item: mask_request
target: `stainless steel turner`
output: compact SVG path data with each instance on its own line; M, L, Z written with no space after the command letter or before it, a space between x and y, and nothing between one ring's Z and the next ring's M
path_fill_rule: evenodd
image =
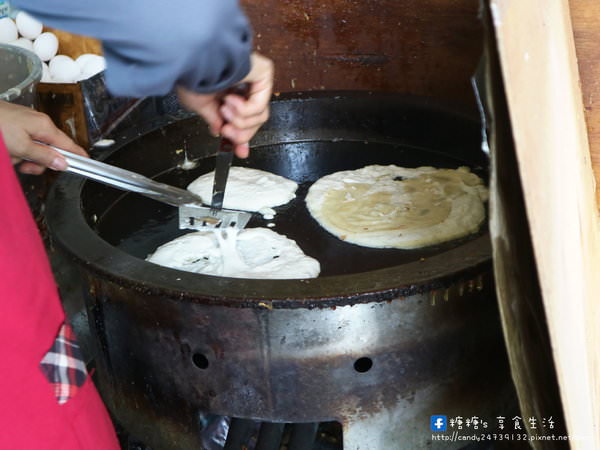
M211 204L211 208L215 211L221 210L223 206L225 191L229 173L232 164L234 143L226 137L221 137L219 148L216 158ZM246 99L248 98L250 87L250 83L242 83L233 86L226 91L225 95L234 94Z
M77 155L51 145L36 141L36 143L50 147L64 156L68 164L67 172L74 173L93 180L130 192L135 192L148 197L179 208L179 228L201 230L231 227L241 229L246 226L251 217L251 213L243 211L224 209L215 210L201 205L204 203L202 198L186 190L155 181L142 175L95 160Z

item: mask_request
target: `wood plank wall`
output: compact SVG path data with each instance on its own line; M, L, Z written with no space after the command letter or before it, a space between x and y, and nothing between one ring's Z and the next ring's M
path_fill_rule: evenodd
M241 0L253 25L256 48L274 60L276 65L275 91L336 89L381 90L432 96L445 100L473 105L473 96L469 80L477 64L481 50L481 27L478 17L478 0L330 0L316 2L312 0Z

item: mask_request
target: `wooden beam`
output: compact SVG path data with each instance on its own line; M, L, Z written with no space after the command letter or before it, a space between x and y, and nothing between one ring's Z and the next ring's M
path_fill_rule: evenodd
M595 199L594 180L582 101L568 0L490 0L521 178L545 310L563 405L572 449L600 448L600 437L597 420L600 416L600 233Z

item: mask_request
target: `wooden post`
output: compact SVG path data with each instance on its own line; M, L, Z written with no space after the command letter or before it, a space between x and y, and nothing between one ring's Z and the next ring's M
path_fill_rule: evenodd
M600 448L598 421L600 417L600 234L594 188L594 180L583 107L568 0L490 0L521 178L537 267L559 384L572 449Z

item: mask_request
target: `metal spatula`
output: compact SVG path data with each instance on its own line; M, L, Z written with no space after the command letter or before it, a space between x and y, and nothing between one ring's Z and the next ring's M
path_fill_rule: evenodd
M221 137L219 149L216 158L211 204L211 208L215 211L219 211L223 208L223 204L226 186L233 157L233 151L234 145L232 141L225 137ZM250 91L250 85L247 83L241 83L230 88L226 91L226 95L233 94L241 97L247 99Z
M179 208L179 229L186 229L202 230L231 227L241 229L246 226L251 217L251 213L243 211L224 209L217 210L204 206L202 198L189 191L155 181L142 175L95 160L77 155L59 148L40 142L36 143L50 147L62 154L65 158L68 164L67 172L74 173L99 182L130 192L135 192L159 201Z

